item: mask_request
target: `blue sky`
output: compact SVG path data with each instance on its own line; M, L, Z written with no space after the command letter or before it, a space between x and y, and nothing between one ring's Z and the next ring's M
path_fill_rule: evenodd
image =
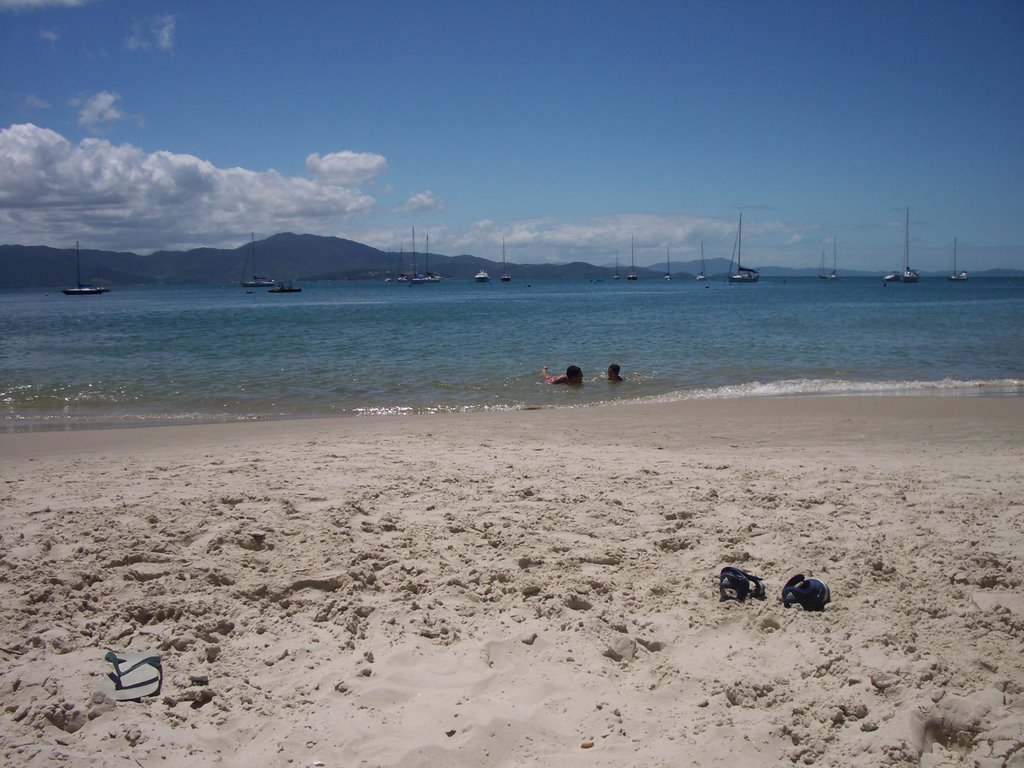
M409 248L412 225L435 252L499 258L503 236L512 262L628 259L630 237L635 236L638 264L695 258L703 240L707 256L731 256L738 215L744 213L744 263L815 267L837 236L840 267L886 270L901 266L905 206L910 206L912 267L948 269L955 235L962 268L1024 267L1024 3L1017 0L846 2L412 2L120 0L0 0L0 242L150 251L205 246L233 246L283 230L343 236L384 248Z

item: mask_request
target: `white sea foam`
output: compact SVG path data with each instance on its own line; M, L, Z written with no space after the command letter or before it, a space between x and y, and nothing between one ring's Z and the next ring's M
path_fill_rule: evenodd
M864 382L844 380L792 379L773 382L754 382L728 386L677 391L640 399L646 402L672 402L686 400L726 399L804 395L934 395L957 396L1024 396L1024 380L1016 379L984 380L963 380L945 379L937 381L874 381Z

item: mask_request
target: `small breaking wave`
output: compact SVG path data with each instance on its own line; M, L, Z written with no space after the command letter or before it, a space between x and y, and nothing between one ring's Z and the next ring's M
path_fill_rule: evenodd
M825 396L877 395L896 396L902 395L971 396L1007 396L1012 397L1024 395L1024 380L1016 379L984 380L964 380L946 379L935 381L868 381L805 379L791 379L772 382L751 382L743 384L675 391L661 395L640 398L644 403L673 402L688 400L733 399L752 397L767 397L820 395Z

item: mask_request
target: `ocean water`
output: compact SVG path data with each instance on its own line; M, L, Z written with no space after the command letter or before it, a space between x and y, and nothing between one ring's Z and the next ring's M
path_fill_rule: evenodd
M95 297L66 297L58 291L0 290L0 431L350 415L378 415L580 405L606 401L744 397L804 393L912 393L1020 396L1024 391L1024 280L986 278L957 283L935 278L913 285L885 284L879 279L766 278L751 286L678 278L640 281L524 280L479 284L463 280L424 285L376 282L306 283L301 293L274 294L232 286L121 287ZM556 373L575 363L585 371L583 387L547 386L538 374L545 363ZM628 380L615 386L602 379L611 362L619 363Z

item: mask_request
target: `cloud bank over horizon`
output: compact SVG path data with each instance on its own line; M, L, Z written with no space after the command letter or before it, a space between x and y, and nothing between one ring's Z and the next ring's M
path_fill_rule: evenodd
M30 244L54 244L54 240L90 240L95 247L144 251L220 245L237 242L240 232L296 230L322 233L338 227L342 221L368 213L377 202L355 185L381 172L387 163L381 156L349 152L330 154L312 164L317 173L313 179L284 176L273 170L255 171L239 168L221 168L192 155L163 151L147 152L128 144L116 145L104 139L88 138L75 145L56 132L28 123L0 130L0 225L9 239ZM93 111L99 115L112 108L112 100L102 100Z
M241 168L221 168L193 155L161 151L147 152L134 146L93 137L74 144L56 131L26 122L0 131L0 225L12 242L61 246L72 240L88 241L92 247L141 252L236 245L245 232L269 234L285 231L348 237L390 251L412 246L406 225L370 226L365 221L381 208L380 201L360 189L386 173L388 160L380 154L347 150L306 156L305 167L309 178L284 176L274 170L258 171ZM508 248L535 261L612 260L617 250L626 264L631 233L637 233L637 250L660 254L670 244L697 243L702 237L725 242L734 236L734 222L674 215L620 214L575 221L540 218L498 224L489 220L476 221L464 232L452 232L443 224L430 225L435 252L499 254L503 237ZM117 94L104 92L82 102L79 121L92 125L123 118L116 106ZM389 212L415 217L443 212L447 206L439 195L429 190L413 193ZM693 247L677 250L680 258L692 256Z
M448 203L431 190L410 193L397 204L365 192L363 186L373 186L384 199L396 194L389 185L378 183L388 169L388 158L376 153L345 150L305 156L306 176L286 176L273 169L222 168L193 155L160 150L147 152L131 144L117 144L100 137L83 138L77 145L53 130L25 122L0 130L0 224L6 244L64 246L79 240L93 248L141 253L208 247L238 247L253 231L262 237L284 232L344 237L387 251L411 250L411 225L418 227L420 249L429 234L433 253L500 259L503 240L510 261L522 263L560 263L629 264L635 242L635 264L646 265L697 259L704 244L706 258L730 258L735 248L737 219L670 213L623 212L573 219L538 217L499 222L482 218L457 230L443 220ZM805 246L831 250L835 233L815 225L786 223L763 211L744 220L744 244L745 263L752 249L754 265L806 267ZM860 250L852 269L886 269L902 240L902 217L893 217L893 243ZM82 102L79 121L97 125L126 117L116 108L117 94L104 92ZM989 248L984 257L991 266L1013 265L1013 251ZM943 249L916 263L943 265L948 257Z

